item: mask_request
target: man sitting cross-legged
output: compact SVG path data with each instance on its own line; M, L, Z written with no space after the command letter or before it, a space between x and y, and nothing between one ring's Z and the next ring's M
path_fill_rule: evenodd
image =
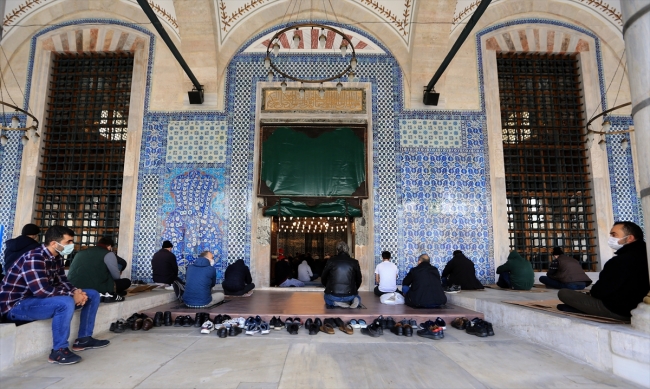
M75 287L68 281L64 271L62 255L68 255L74 250L73 231L63 226L51 226L46 233L43 245L22 255L16 262L5 277L0 288L0 313L15 321L28 321L52 319L53 348L49 356L49 363L67 364L78 363L82 358L69 350L70 324L76 307L82 307L78 336L72 347L74 351L105 347L109 344L109 340L99 340L92 337L96 313L100 302L99 292L91 289L82 290Z
M359 262L349 255L349 246L344 241L339 241L336 246L337 254L329 259L323 271L321 278L322 283L325 287L324 294L324 299L327 307L332 308L336 306L346 308L357 308L361 300L358 294L358 290L362 282L362 277Z
M447 298L443 290L439 272L437 268L431 265L429 255L423 254L418 257L418 265L412 268L403 280L402 291L405 297L405 304L414 308L438 308L447 303Z

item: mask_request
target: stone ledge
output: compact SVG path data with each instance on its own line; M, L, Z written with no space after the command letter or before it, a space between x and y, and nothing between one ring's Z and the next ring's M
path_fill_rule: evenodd
M521 293L486 289L481 292L466 291L448 295L449 303L480 312L501 331L507 331L518 337L541 344L586 363L598 369L612 373L646 387L650 387L650 335L623 324L607 324L530 309L505 303L502 301L523 300L544 300L557 298L557 291L548 290L542 293Z
M37 321L16 327L14 324L0 324L0 371L16 364L31 358L49 353L52 346L51 319ZM114 303L100 303L95 322L94 336L108 331L111 323L121 318L127 318L137 312L174 301L176 299L173 291L155 290L156 291L145 292L135 296L128 297L124 302ZM80 310L77 310L73 317L70 334L70 345L76 338L79 325Z

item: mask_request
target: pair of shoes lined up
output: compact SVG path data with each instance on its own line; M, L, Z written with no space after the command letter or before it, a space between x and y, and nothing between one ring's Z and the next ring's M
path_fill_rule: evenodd
M492 324L479 318L475 318L467 322L465 330L467 334L474 335L480 337L494 336L494 332Z
M302 328L302 321L301 319L297 317L293 318L289 317L284 322L284 327L290 335L297 335L299 330L301 326Z
M355 329L359 329L366 328L367 326L367 324L365 320L363 319L352 319L347 323L350 325Z
M269 325L270 329L279 330L285 328L285 323L278 315L277 319L274 315L270 321L269 320Z
M435 321L428 320L420 324L420 328L417 332L418 336L435 340L439 340L444 338L444 330L446 330L446 325L445 321L441 318L437 317Z
M394 327L396 325L396 321L391 317L389 317L385 318L381 315L374 320L381 326L382 330L387 330L391 331ZM414 325L418 325L417 324L414 319L413 321Z
M445 293L452 294L458 293L461 291L461 287L458 285L453 285L446 287L444 290Z
M262 335L266 335L270 333L270 327L268 322L262 320L258 314L254 319L252 316L246 319L244 325L246 335L254 335L258 333Z
M113 295L109 293L103 293L105 294L100 293L100 302L108 303L125 301L125 297L124 296L116 295L118 294Z
M48 359L48 363L68 365L69 364L74 364L79 362L83 359L74 353L67 347L65 348L61 348L57 350L52 349ZM77 338L72 346L72 350L77 352L92 349L103 348L109 345L110 341L96 339L91 336L88 336L83 338Z
M389 330L398 336L402 336L413 337L413 329L418 329L416 321L412 319L403 319L403 320L395 324L392 329Z
M225 338L228 336L232 337L241 334L243 331L241 327L236 323L220 324L220 327L216 328L214 323L210 320L206 320L203 324L201 330L201 334L209 334L213 331L216 331L216 335L220 338Z
M327 318L321 321L321 319L317 318L313 320L313 324L311 324L311 330L307 325L307 320L304 325L309 329L309 335L315 335L319 332L315 329L317 328L321 332L331 335L335 333L335 329L338 329L342 332L351 335L354 333L354 328L350 322L345 323L342 319L337 317L338 318Z
M135 313L126 320L121 319L111 324L109 330L115 333L122 333L128 328L134 331L142 330L147 331L154 327L154 319L149 317L145 314Z
M368 325L364 328L361 328L361 333L373 337L378 337L383 335L384 326L388 325L383 317L384 316L380 316L371 322L373 323ZM393 322L394 324L394 319Z

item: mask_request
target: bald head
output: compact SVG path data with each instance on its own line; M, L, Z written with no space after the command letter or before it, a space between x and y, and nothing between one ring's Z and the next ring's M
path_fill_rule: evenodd
M423 254L418 257L418 263L430 263L430 259L428 255L427 254Z

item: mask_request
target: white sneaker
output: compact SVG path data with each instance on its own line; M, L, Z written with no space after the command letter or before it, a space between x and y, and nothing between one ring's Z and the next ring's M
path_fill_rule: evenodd
M163 289L167 290L171 290L173 291L174 289L172 285L168 285L170 286L167 286Z
M203 323L201 331L202 334L210 334L214 329L214 325L211 321L207 320L207 321Z

